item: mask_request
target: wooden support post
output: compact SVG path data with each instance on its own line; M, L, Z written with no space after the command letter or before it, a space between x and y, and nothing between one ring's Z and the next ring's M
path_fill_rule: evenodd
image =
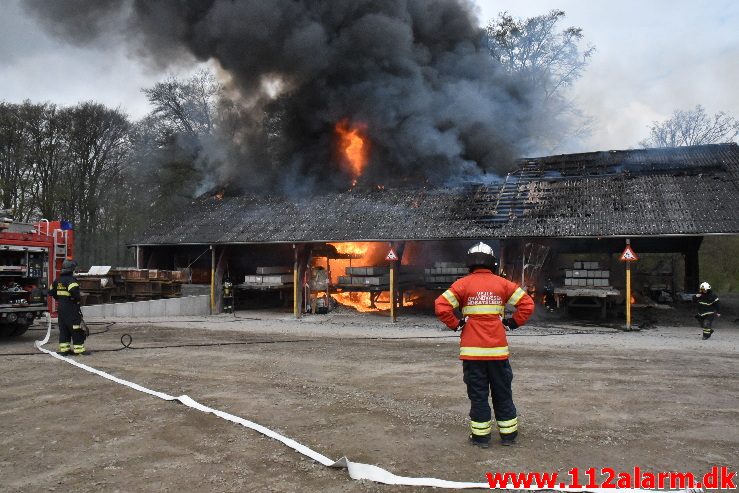
M684 270L685 274L684 283L684 290L687 292L697 292L700 283L699 270L699 249L691 246L684 254Z
M293 244L294 254L294 270L293 274L294 292L293 294L294 300L293 306L294 318L299 319L301 315L300 310L301 305L300 300L302 291L301 284L299 281L299 254L297 245Z
M227 246L222 246L220 252L217 257L217 261L215 265L214 288L215 307L214 313L219 314L223 311L223 278L226 256Z
M326 268L327 272L326 301L327 312L331 312L331 299L332 301L331 294L331 277L330 260L327 256L326 263L327 267Z
M210 308L211 314L215 314L215 280L216 260L215 249L213 245L210 245L211 253L211 271L210 294Z
M631 266L631 262L627 260L626 265L626 330L631 330ZM630 244L630 239L626 239L627 248Z
M396 304L397 300L396 291L396 283L395 274L396 272L395 261L391 261L390 272L390 300L391 302L390 307L391 315L391 319L393 323L397 322L396 311Z

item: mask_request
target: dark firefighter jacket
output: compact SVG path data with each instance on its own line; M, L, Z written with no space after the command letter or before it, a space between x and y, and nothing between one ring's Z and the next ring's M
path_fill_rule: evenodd
M78 305L81 299L79 285L75 277L71 274L62 274L58 279L53 282L49 291L49 295L53 296L55 300L59 302L61 306L69 304Z
M698 312L699 316L705 316L720 313L720 309L719 298L709 290L706 292L697 294L694 298L698 305Z

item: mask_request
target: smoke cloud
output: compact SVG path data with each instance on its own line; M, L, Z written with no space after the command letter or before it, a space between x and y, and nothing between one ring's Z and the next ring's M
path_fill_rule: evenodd
M345 188L349 179L337 160L335 124L343 119L363 125L371 142L371 158L359 184L374 184L391 182L441 184L483 173L501 174L528 148L527 128L537 119L526 87L506 73L490 56L470 0L159 0L155 2L143 0L26 0L27 8L56 34L76 44L115 40L128 43L136 54L163 67L188 60L216 61L228 76L224 79L241 121L227 138L226 149L214 150L210 165L220 181L235 180L257 188Z

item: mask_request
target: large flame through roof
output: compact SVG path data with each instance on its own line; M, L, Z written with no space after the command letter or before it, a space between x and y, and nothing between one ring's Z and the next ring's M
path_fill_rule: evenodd
M351 124L348 119L344 119L336 124L335 131L339 139L338 144L341 165L349 175L352 181L352 186L356 185L358 179L362 174L369 158L369 141L365 132L365 126L361 124Z

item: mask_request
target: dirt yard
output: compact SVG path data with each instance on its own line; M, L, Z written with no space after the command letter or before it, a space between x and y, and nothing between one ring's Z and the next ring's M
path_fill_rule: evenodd
M295 321L285 314L241 311L237 320L223 316L201 319L116 323L106 332L91 336L88 346L96 353L82 360L87 364L155 390L175 395L186 394L201 403L265 425L327 456L378 465L400 475L483 482L487 471L566 471L573 467L612 467L617 470L688 471L701 475L715 465L737 468L739 452L739 324L723 318L713 338L702 342L700 329L692 326L660 326L629 333L608 326L574 325L556 320L542 320L511 334L514 395L519 410L520 436L516 447L477 449L467 443L468 402L457 356L457 338L428 316L406 317L394 326L383 317L342 312ZM344 470L327 468L256 432L203 413L129 389L45 355L5 356L9 353L28 353L44 333L40 326L19 339L0 341L1 386L0 491L272 491L373 492L430 491L351 480ZM132 335L134 349L115 351L124 332ZM248 344L202 346L212 342Z

